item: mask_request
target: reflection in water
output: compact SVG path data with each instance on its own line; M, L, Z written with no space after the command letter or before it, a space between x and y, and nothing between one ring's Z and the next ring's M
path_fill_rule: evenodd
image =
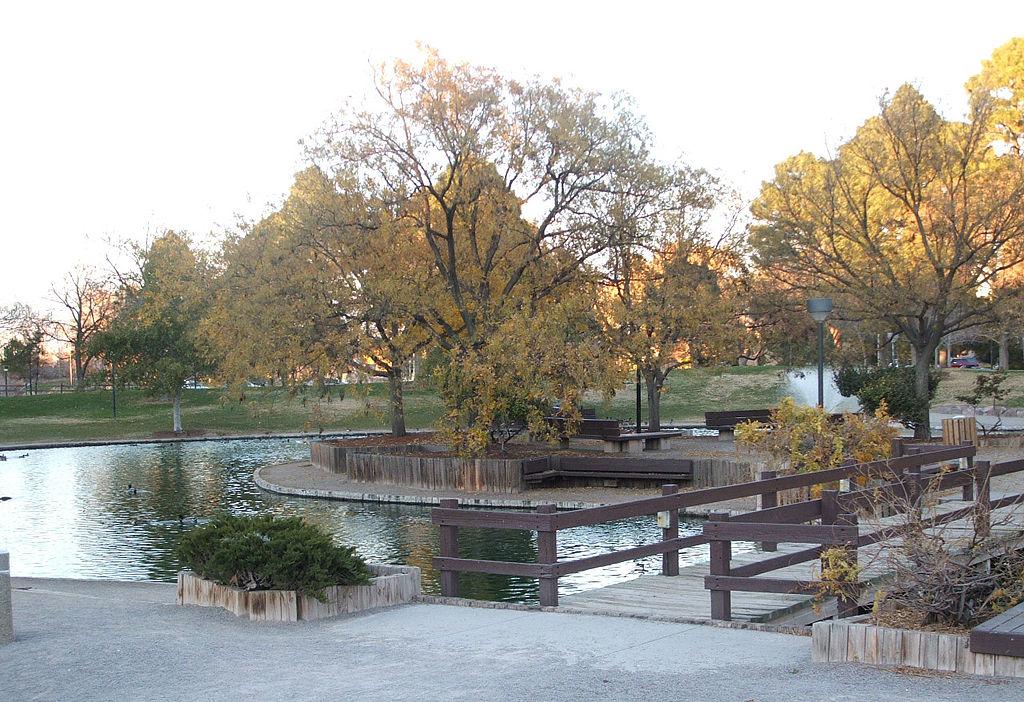
M308 457L308 445L294 440L250 440L32 450L26 457L0 463L0 494L13 498L0 504L0 547L11 551L12 574L26 576L174 580L178 567L173 551L182 533L224 510L237 514L269 513L301 516L326 528L344 543L354 545L368 560L385 563L406 563L423 568L425 591L437 593L439 587L430 560L438 551L438 531L430 522L429 507L346 502L286 497L263 492L251 480L255 467ZM577 558L650 542L661 537L652 517L559 532L559 558ZM533 532L460 528L460 552L464 557L493 560L536 561L536 541ZM537 582L531 579L465 574L459 577L462 596L502 601L537 602ZM660 556L563 577L559 582L562 594L590 589L659 569ZM708 559L705 547L681 553L683 564ZM681 534L693 533L700 527L691 521L681 523Z

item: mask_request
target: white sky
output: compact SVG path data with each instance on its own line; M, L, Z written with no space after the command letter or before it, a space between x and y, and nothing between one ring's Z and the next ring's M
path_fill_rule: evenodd
M313 131L346 96L363 94L369 83L369 65L397 56L414 57L417 40L437 47L447 58L494 66L507 73L554 75L589 89L630 92L650 121L665 159L683 153L691 163L719 171L751 198L779 160L802 149L819 151L842 140L876 109L878 95L910 80L950 116L964 110L963 84L999 44L1024 33L1024 6L1019 2L650 2L486 1L321 3L138 2L119 4L99 2L11 2L0 9L0 305L20 300L44 308L49 286L76 262L103 262L104 238L138 237L169 227L203 234L231 227L237 215L256 216L284 193L302 162L297 140Z

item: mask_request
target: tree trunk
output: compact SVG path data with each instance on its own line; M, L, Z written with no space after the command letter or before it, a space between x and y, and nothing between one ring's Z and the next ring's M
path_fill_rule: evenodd
M923 407L915 429L915 439L927 439L931 438L930 427L930 412L929 383L931 354L934 344L930 344L925 348L912 347L914 351L915 393L922 403Z
M402 379L402 369L400 368L392 368L388 373L391 426L392 435L396 437L401 437L407 434L404 413L404 403Z
M644 373L645 386L647 391L648 413L648 431L660 431L660 408L661 388L664 382L664 378L658 373Z
M79 347L76 345L74 353L74 369L75 375L74 384L77 390L82 390L84 387L85 377L82 354Z
M1007 370L1009 367L1009 336L1008 332L1004 331L1000 335L999 366L1000 370Z
M182 431L181 410L181 406L182 392L181 388L178 388L175 393L173 403L173 431L177 433Z

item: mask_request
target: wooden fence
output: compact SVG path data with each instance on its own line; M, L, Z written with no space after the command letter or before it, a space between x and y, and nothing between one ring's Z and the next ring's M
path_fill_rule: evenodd
M712 619L731 619L730 594L735 591L781 593L814 593L822 591L820 581L755 577L775 570L818 559L826 547L839 547L849 551L848 562L857 563L857 549L901 536L908 526L890 526L865 534L859 534L857 509L894 501L916 512L921 519L923 497L931 492L961 488L963 500L975 504L920 520L928 528L971 517L975 531L984 535L990 531L989 511L1024 502L1024 493L991 500L990 482L993 477L1024 471L1024 461L1016 460L992 465L987 461L970 462L967 467L950 470L924 470L922 465L904 471L888 484L850 492L824 491L820 499L795 505L785 522L771 527L745 516L731 519L726 513L713 513L704 527L704 534L711 542L710 575L705 578L705 587L711 591ZM815 547L752 563L734 569L730 567L732 541L756 541L766 538L776 542L819 544ZM842 584L838 602L839 617L856 613L862 583L848 582ZM915 454L932 461L940 449ZM821 520L819 527L803 523L815 520ZM988 509L976 509L980 503Z
M598 507L557 512L554 505L541 505L533 513L458 509L457 499L441 500L441 507L432 509L432 522L440 526L440 555L433 560L441 575L442 595L458 596L458 572L473 572L538 578L541 606L556 606L558 602L557 581L561 576L655 555L662 555L662 574L675 576L679 571L679 550L712 543L711 536L705 533L679 538L678 511L744 497L761 496L761 509L736 517L735 522L757 524L762 530L746 540L765 541L768 534L762 529L765 524L799 524L821 518L823 509L833 509L832 505L822 508L822 499L774 507L779 491L833 483L853 477L887 475L901 482L905 474L920 489L922 468L965 458L972 472L976 448L970 445L931 447L921 453L862 464L852 464L829 470L781 476L766 471L759 480L680 493L676 484L664 485L662 496ZM557 557L557 533L561 530L663 513L662 539L656 542L589 557L559 561ZM537 563L530 563L460 558L458 554L459 527L529 530L537 532ZM848 533L830 528L815 535ZM772 533L771 540L784 540L788 535ZM736 573L722 572L718 576L730 576ZM784 567L780 561L772 569Z
M408 486L423 489L440 490L451 489L475 492L486 491L492 492L519 493L523 488L524 459L479 459L444 456L435 457L421 456L390 455L386 453L352 453L346 457L347 472L352 481Z
M515 493L550 480L559 480L564 484L602 485L610 479L621 485L644 484L687 481L698 487L747 482L752 476L752 466L748 463L717 458L677 459L606 455L584 456L561 454L511 459L467 459L443 454L444 446L420 444L397 446L350 446L326 441L311 443L311 463L336 474L347 474L353 481L431 489ZM400 455L404 452L416 452L422 455Z

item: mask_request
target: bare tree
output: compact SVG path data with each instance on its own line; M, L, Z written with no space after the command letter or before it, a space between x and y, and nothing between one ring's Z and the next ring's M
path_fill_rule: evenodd
M54 285L51 289L52 300L60 306L60 314L48 320L46 327L47 334L51 339L71 345L76 387L82 388L88 367L95 356L89 349L89 342L96 333L106 328L115 314L118 306L117 297L110 280L90 268L78 267L67 273L60 285Z

